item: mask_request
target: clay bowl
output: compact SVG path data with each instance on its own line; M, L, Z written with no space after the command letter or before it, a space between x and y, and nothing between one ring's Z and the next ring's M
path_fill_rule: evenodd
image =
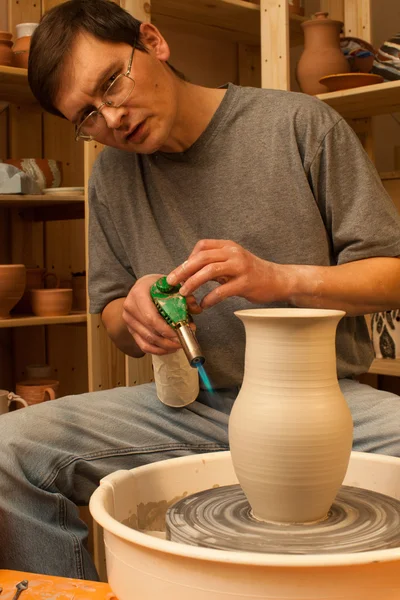
M71 312L73 297L73 290L65 288L56 288L52 289L33 289L30 291L31 295L31 304L33 313L37 316L43 316L47 317L54 316L62 316L67 315Z
M0 31L0 40L4 40L11 41L12 39L12 33L7 31Z
M0 161L14 166L24 172L34 180L41 189L60 186L62 181L62 162L51 159L37 158L13 158Z
M10 318L10 310L15 306L22 296L24 292L26 281L26 270L25 265L20 264L18 265L0 265L0 319L5 319Z
M374 74L366 73L344 73L342 74L335 74L322 77L318 82L327 87L329 92L331 92L376 84L381 83L384 81L383 77Z

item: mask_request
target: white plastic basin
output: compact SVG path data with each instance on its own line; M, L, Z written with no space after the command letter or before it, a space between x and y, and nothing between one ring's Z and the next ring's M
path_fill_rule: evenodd
M186 495L218 485L227 485L237 483L228 451L173 459L148 465L128 471L118 471L103 479L90 500L90 511L93 517L104 529L107 571L110 585L119 600L387 600L400 600L400 548L367 552L330 555L290 555L229 552L179 544L165 540L161 531L168 505ZM353 452L344 484L378 491L400 500L400 459L378 455Z

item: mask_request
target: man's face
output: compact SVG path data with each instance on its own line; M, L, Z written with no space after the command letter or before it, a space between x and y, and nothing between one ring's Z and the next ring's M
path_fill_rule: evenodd
M135 49L130 76L135 82L135 87L123 105L118 108L106 106L102 108L102 114L105 118L102 128L96 135L97 140L106 145L133 152L147 154L168 148L168 142L176 119L177 97L174 77L164 65L169 56L168 46L154 26L147 24L142 28L142 38L148 49L148 54ZM69 55L64 63L61 76L61 84L56 101L56 105L66 118L74 123L79 124L84 116L101 105L103 96L108 86L119 73L126 73L133 46L102 41L86 33L81 33L77 37Z

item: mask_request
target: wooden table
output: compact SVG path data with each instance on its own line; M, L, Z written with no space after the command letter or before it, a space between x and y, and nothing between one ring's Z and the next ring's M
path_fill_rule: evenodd
M6 570L0 570L0 586L4 589L0 595L0 600L12 600L16 591L16 584L24 579L28 580L28 589L20 594L20 600L47 600L50 598L58 600L117 600L108 584L82 580L44 575L25 572Z

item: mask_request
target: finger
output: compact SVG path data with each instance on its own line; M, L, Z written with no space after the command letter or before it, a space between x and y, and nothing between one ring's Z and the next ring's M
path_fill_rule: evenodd
M216 249L225 247L227 245L234 244L236 243L229 240L213 239L204 239L197 242L188 258L188 260L195 255L202 251Z
M187 283L188 279L198 272L201 269L214 263L220 263L226 261L229 257L231 255L222 248L218 249L208 250L200 252L175 269L167 276L167 281L172 285L176 284L171 282L182 282ZM185 293L188 291L185 286ZM179 292L182 293L182 288ZM196 288L192 288L193 291Z
M168 349L161 348L157 346L150 343L141 337L138 333L133 333L133 337L136 343L143 352L147 354L154 354L160 356L170 354L176 351L176 348L167 350Z
M202 310L194 296L190 295L186 297L187 306L189 313L194 314L199 314L203 311Z
M201 300L200 305L204 310L216 305L217 304L229 297L236 296L243 296L240 292L240 287L237 281L230 281L229 283L219 286L210 292Z
M133 320L129 325L129 330L140 337L146 343L146 347L157 347L167 351L179 349L181 346L178 338L175 331L170 328L175 336L174 339L167 338L161 335L157 332L152 329L147 327L137 320Z
M219 262L208 264L190 277L187 280L182 286L180 292L183 296L185 296L192 293L206 283L210 281L215 281L224 283L237 275L233 264L229 261L225 261L223 262Z

